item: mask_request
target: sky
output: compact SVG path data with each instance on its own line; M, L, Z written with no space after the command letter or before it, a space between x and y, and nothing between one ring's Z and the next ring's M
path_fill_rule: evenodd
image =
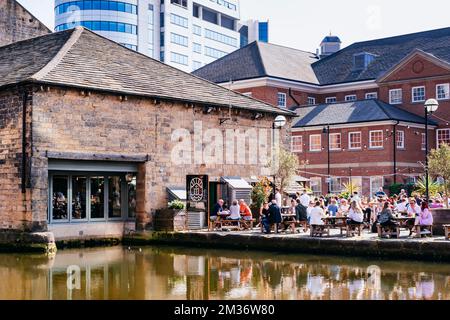
M286 46L313 52L318 48L323 37L331 33L340 37L344 47L356 42L446 27L450 27L450 1L445 0L316 0L240 0L241 8L241 16L243 20L250 19L269 20L269 29L270 42ZM54 0L17 0L38 18L53 30L54 21L53 12L53 6Z

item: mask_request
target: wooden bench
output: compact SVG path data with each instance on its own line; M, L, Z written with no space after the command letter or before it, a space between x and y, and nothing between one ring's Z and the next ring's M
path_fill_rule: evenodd
M450 240L450 225L443 225L444 230L445 234L445 238L446 240Z
M308 223L307 221L296 221L296 228L302 228L305 233L307 232L309 228Z
M330 225L311 225L310 234L311 237L322 237L325 233L325 235L330 236Z
M220 230L226 229L230 231L233 230L239 231L244 230L252 230L253 226L256 221L255 219L250 220L246 220L240 219L242 220L224 220L216 221L215 224L219 229Z
M400 226L381 226L381 224L377 224L378 237L381 238L382 238L385 236L394 236L397 238L401 237L400 236Z
M428 226L424 225L417 225L413 228L415 229L415 235L417 238L421 238L423 236L433 236L433 227L432 225Z
M346 225L346 237L352 237L356 234L359 236L361 236L362 231L364 228L364 224L350 224ZM341 230L341 236L342 234L342 228Z

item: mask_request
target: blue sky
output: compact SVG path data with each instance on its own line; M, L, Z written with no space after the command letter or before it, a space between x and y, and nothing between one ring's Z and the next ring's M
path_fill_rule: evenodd
M318 0L314 1L298 0L241 0L241 15L243 19L253 18L270 21L270 42L309 51L315 51L323 37L331 32L341 38L345 46L355 42L445 27L450 27L450 1L446 0L350 0ZM53 6L54 0L17 0L53 30Z

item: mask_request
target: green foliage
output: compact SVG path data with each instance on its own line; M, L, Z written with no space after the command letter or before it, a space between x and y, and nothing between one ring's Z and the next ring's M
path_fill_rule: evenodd
M434 197L438 195L438 193L442 191L441 185L440 185L430 177L428 182L429 192L430 196ZM425 176L422 176L416 183L415 187L415 191L419 192L422 196L426 194L426 180Z
M185 207L184 203L178 200L174 200L174 201L168 203L168 208L170 209L179 210L183 210Z
M440 191L443 192L445 197L449 197L450 183L450 146L446 144L442 144L439 149L432 150L429 156L429 172L432 176L436 177L440 177L444 180L442 185L440 185L441 189ZM447 206L448 201L445 201Z
M392 195L396 195L400 194L401 190L406 188L404 184L397 183L389 186L389 194Z
M267 201L269 196L270 196L272 188L271 189L270 181L265 177L264 177L253 187L251 195L252 201L252 207L256 209L257 209L261 208L265 201Z
M275 172L276 180L276 185L280 188L281 194L287 188L288 188L296 174L297 174L297 170L299 166L298 156L292 153L283 147L280 147L278 154L279 161L277 171Z
M358 192L360 191L358 186L351 183L345 184L345 183L343 184L344 188L340 195L342 198L349 199L352 197L354 192Z

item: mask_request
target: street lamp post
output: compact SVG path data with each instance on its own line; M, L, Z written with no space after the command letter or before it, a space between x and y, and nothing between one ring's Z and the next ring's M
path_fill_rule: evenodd
M327 134L327 176L328 194L332 193L331 192L331 179L330 160L330 127L328 124L327 127L324 128L323 131L324 134Z
M425 116L425 168L426 196L425 194L427 203L429 202L429 177L428 156L429 149L428 136L428 131L429 117L432 113L437 111L439 104L437 100L433 99L430 99L425 102L424 106Z
M276 169L277 167L276 162L277 164L276 159L279 155L279 146L277 142L276 144L276 139L275 134L276 130L280 130L286 125L287 121L285 117L281 115L276 117L274 121L272 126L273 132L272 136L273 140L272 145L274 151L273 154L272 166L273 168L273 195L275 198L276 190Z

